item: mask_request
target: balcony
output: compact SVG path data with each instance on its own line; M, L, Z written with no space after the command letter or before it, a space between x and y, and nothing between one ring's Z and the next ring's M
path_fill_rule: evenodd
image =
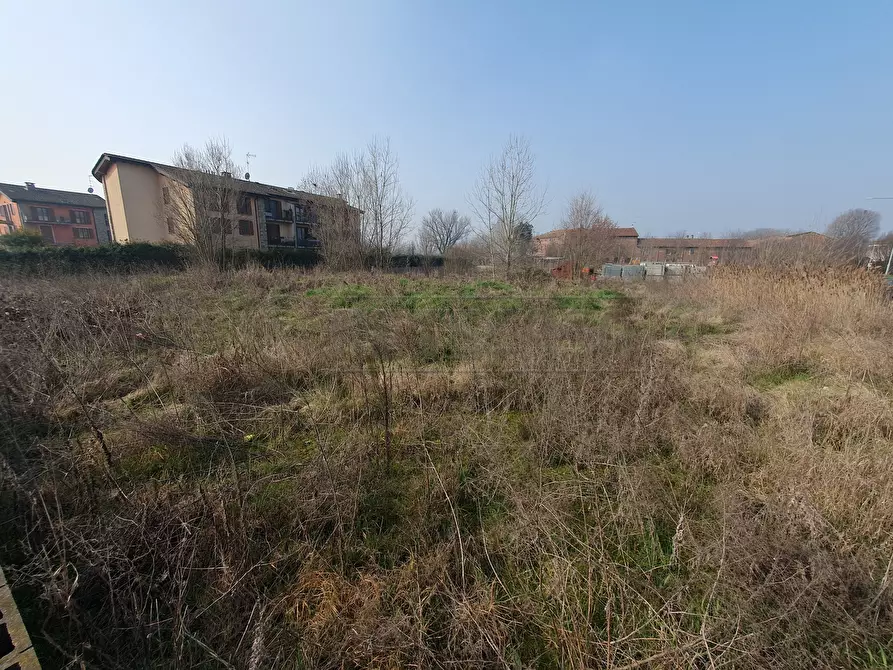
M85 226L92 225L92 221L87 221L80 223L68 217L60 216L51 217L44 219L34 217L28 214L23 214L22 217L24 223L43 224L71 224Z
M318 218L314 212L302 211L283 210L278 212L265 211L265 221L272 223L288 223L315 224L318 222Z

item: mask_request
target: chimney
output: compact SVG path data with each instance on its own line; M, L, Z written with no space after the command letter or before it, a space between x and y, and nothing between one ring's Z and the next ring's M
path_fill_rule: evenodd
M222 170L221 175L225 177L230 178L232 177L232 173L228 171L223 171Z
M34 182L30 182L26 181L25 184L27 190L35 190L36 186Z

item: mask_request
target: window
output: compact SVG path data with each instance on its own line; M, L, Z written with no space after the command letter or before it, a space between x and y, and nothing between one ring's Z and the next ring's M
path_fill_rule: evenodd
M173 217L167 217L167 229L169 234L174 234L178 231Z
M279 200L265 199L265 211L268 219L282 220L282 204Z
M78 224L87 225L90 223L89 221L87 212L83 211L72 210L71 215L71 219L73 223Z
M169 205L170 203L170 191L169 187L163 187L163 201L165 205Z
M225 234L229 232L227 229L226 222L222 217L216 217L211 220L211 231L216 234Z
M74 239L86 240L94 238L94 234L92 229L88 228L73 228Z
M55 242L53 231L53 227L49 225L41 225L40 230L41 236L45 243L50 244L54 244Z
M47 222L53 220L53 213L50 208L42 207L32 207L32 215L35 220L39 221L43 221Z
M244 195L239 197L237 210L239 214L251 214L251 201L249 197Z
M248 236L253 235L253 222L250 220L243 220L238 221L238 230L240 236Z

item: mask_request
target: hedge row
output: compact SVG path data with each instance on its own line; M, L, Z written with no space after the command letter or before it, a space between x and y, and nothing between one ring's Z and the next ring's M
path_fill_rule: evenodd
M0 249L0 271L29 274L96 272L122 273L163 268L177 270L184 269L190 262L190 249L185 245L173 244L128 243L106 245L94 247L43 247L27 249ZM267 268L284 267L313 267L322 261L316 249L274 249L270 250L236 250L228 253L228 265L239 267L251 263L255 263ZM396 270L425 267L442 267L444 260L440 256L396 255L390 259L390 267ZM373 264L370 258L367 267Z
M189 264L191 256L189 246L173 244L127 243L106 245L94 247L48 247L8 250L0 249L0 271L26 273L129 272L162 268L178 270L183 269ZM254 261L266 267L311 267L319 262L319 254L314 250L296 250L263 251L251 250L237 250L228 254L228 261L237 267Z
M92 271L122 272L160 267L179 269L185 267L188 257L186 248L181 245L167 244L134 243L130 244L116 244L93 247L76 247L66 246L23 249L0 249L0 270L28 273L50 273L57 272L66 273Z

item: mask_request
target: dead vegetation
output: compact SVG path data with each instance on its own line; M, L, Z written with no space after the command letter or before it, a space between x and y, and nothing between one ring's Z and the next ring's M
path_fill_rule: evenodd
M887 667L893 633L891 592L893 436L891 310L875 280L861 273L774 274L765 270L725 270L708 280L628 291L451 280L415 280L247 270L227 275L197 273L9 282L0 296L0 421L5 568L15 582L31 631L49 667L153 668L524 667Z

